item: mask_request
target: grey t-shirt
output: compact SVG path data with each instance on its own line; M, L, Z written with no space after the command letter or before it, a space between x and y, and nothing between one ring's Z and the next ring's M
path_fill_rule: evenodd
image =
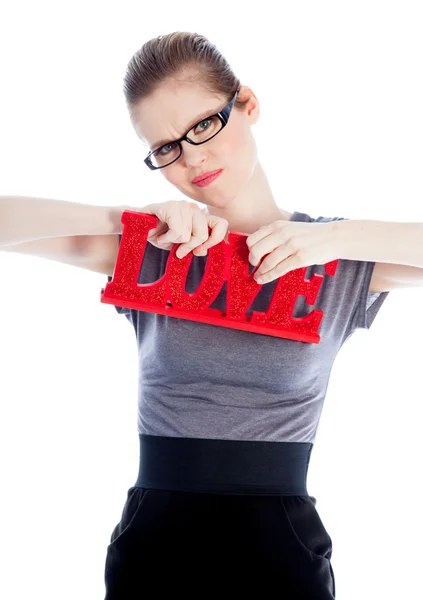
M304 296L299 296L292 314L296 317L303 317L315 309L322 310L324 315L319 327L320 342L316 344L259 334L131 309L116 307L117 312L125 315L134 328L139 351L138 432L151 435L241 440L256 440L302 442L314 442L334 360L343 343L359 328L368 329L389 293L368 294L375 263L340 259L335 276L324 276L325 265L309 266L306 273L307 280L314 274L323 274L324 278L314 305L307 305ZM163 276L169 252L147 243L137 283L151 283ZM187 279L186 291L193 294L202 279L207 257L193 257ZM277 281L264 284L247 312L266 311ZM321 217L313 218L306 213L294 212L290 221L327 222L343 219ZM226 282L211 307L224 311L226 303Z

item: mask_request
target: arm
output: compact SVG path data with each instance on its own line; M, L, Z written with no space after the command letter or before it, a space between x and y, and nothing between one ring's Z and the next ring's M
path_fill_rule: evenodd
M100 206L57 200L18 196L0 196L0 247L46 238L54 238L66 236L91 235L120 233L122 228L120 218L123 211L126 207L112 207Z
M338 240L341 258L356 260L376 262L372 276L369 293L383 292L401 288L406 288L423 285L423 222L390 222L370 220L350 220L348 221L337 221L333 223L335 234Z
M112 276L113 274L119 248L119 241L117 233L116 235L106 235L68 236L53 238L41 239L8 246L0 247L0 251L29 255L59 262Z
M32 255L69 264L108 275L112 275L118 252L118 233L122 232L121 214L126 209L137 210L151 214L151 204L139 210L125 206L114 207L99 206L56 200L17 196L0 196L0 250Z
M332 222L333 229L342 253L340 258L352 260L380 262L405 265L418 268L423 268L423 222L398 222L371 220L345 220Z

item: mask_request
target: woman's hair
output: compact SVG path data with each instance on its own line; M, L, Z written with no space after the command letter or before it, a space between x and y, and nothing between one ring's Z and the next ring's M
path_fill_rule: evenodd
M236 91L240 86L240 82L224 57L215 46L204 36L196 33L186 32L175 32L163 36L159 36L148 41L134 54L128 64L124 80L124 93L127 106L131 115L139 102L157 89L164 82L171 80L187 82L191 81L204 87L213 94L223 95L230 101ZM234 106L241 109L249 100L241 101L237 99Z

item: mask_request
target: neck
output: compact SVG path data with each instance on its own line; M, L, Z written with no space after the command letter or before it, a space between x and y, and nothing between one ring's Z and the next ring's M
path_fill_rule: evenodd
M224 218L229 222L229 231L234 231L240 233L249 234L253 233L262 226L267 225L277 220L289 220L292 213L282 210L276 203L271 190L268 180L261 164L258 161L254 173L238 196L234 198L232 202L223 207L207 206L207 212L212 215Z

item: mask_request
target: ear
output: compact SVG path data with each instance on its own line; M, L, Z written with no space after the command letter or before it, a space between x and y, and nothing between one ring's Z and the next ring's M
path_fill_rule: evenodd
M241 86L238 94L238 98L243 101L249 100L245 106L244 110L251 124L256 123L259 117L260 113L260 107L259 102L257 98L251 89L247 86Z

